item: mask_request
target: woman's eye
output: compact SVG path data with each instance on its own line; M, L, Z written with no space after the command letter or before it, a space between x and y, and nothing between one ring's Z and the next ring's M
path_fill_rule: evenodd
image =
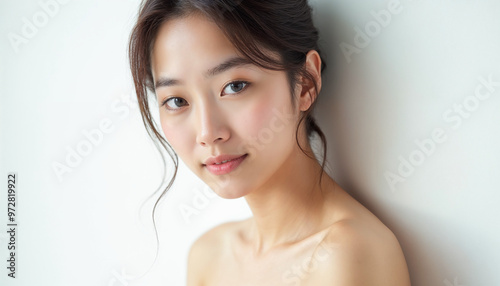
M163 101L162 106L166 106L167 110L175 111L186 105L187 105L187 101L182 98L178 97L172 97ZM223 89L223 94L236 94L240 92L246 88L250 83L243 81L234 81L236 82L232 82L225 86L224 91Z
M168 110L176 110L178 109L187 103L183 98L176 97L172 97L164 101L163 105L166 105Z
M223 91L224 94L235 94L240 92L248 86L249 84L248 82L240 81L234 81L236 82L232 82L227 85L226 86Z

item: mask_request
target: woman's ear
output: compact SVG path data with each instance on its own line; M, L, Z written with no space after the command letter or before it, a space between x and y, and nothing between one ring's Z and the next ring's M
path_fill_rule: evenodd
M299 105L300 111L304 111L308 110L313 103L317 98L317 96L321 90L322 83L321 78L321 64L322 66L321 58L318 52L314 50L312 50L307 53L305 66L307 70L312 76L316 80L317 86L317 91L313 82L306 78L302 78L302 82L299 100Z

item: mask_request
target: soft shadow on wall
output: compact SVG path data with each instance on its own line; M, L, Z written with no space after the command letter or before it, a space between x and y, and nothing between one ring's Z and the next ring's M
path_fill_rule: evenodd
M405 253L413 285L500 285L495 266L500 265L500 250L496 245L500 238L500 214L495 205L499 203L500 153L497 147L500 143L499 127L500 119L500 58L497 52L500 48L500 26L499 18L500 4L490 0L479 3L472 1L349 1L311 0L328 67L323 80L323 89L317 105L316 115L328 141L329 174L345 189L374 213L396 234Z

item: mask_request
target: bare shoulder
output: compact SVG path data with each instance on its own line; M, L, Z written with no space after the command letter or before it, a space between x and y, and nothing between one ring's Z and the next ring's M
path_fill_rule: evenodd
M407 266L401 247L394 233L375 217L366 218L362 216L344 219L334 223L330 226L326 235L316 249L313 257L318 261L318 270L311 274L311 285L340 285L347 286L354 285L409 286L410 284Z
M187 285L190 286L197 286L204 285L207 277L212 271L212 267L218 265L217 260L224 258L224 251L228 251L227 247L222 247L225 245L232 239L232 235L234 235L241 226L243 222L228 222L217 226L209 230L199 237L192 245L189 252L188 258Z

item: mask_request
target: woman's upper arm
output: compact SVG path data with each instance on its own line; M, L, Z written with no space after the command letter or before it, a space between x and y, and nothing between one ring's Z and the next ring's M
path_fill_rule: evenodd
M187 286L201 286L206 284L207 279L210 279L210 273L214 271L217 264L217 259L221 254L220 244L221 237L227 230L226 225L230 225L227 223L215 227L205 233L194 242L191 247L188 255L187 276Z
M322 245L323 253L323 261L319 262L318 275L312 275L322 283L311 285L332 285L353 286L362 285L385 286L410 286L408 270L404 256L396 237L389 231L382 235L372 235L363 231L357 231L355 227L348 226L344 226L342 231L343 233L341 240L334 233L332 237L326 238Z
M204 285L203 280L204 269L207 268L203 261L206 256L204 253L204 245L203 236L193 243L190 249L188 257L187 274L187 286L200 286Z

